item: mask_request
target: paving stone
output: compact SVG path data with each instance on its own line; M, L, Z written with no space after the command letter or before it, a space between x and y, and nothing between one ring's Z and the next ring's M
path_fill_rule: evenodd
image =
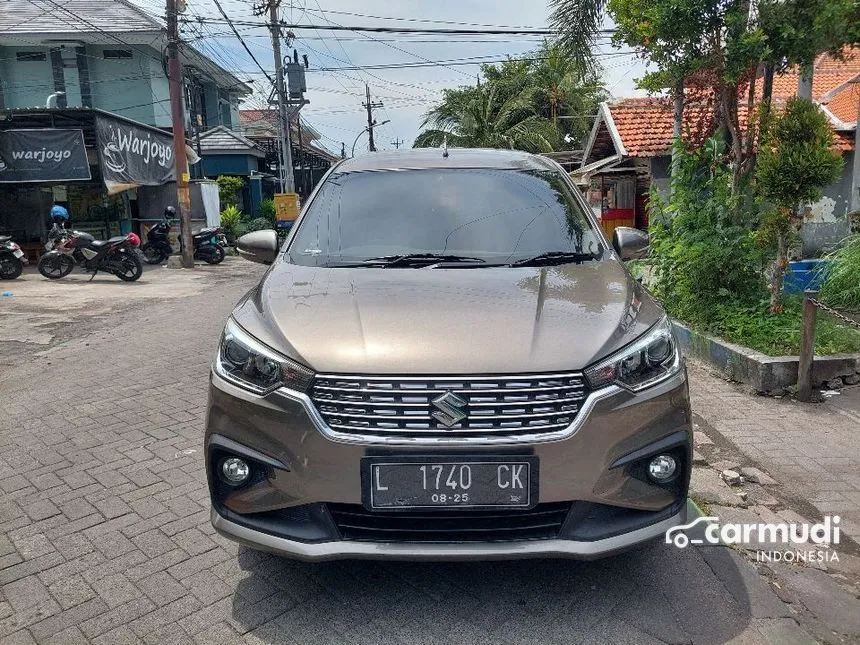
M744 506L745 504L729 487L720 477L719 473L709 468L694 466L690 486L690 494L695 499L707 503L712 503L727 506Z
M77 575L62 579L52 584L49 588L50 593L59 604L65 610L82 603L93 598L96 594L93 590L83 579L80 575Z
M776 481L766 473L755 467L744 467L740 469L740 474L748 481L765 486L771 486L776 484Z

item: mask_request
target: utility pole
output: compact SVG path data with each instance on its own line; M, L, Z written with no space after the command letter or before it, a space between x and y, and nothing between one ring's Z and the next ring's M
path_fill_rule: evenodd
M372 114L373 109L384 107L382 102L372 102L369 87L366 83L366 101L362 105L367 109L367 130L369 134L369 150L374 153L376 149L374 138L374 133L373 129L376 124Z
M283 176L281 180L281 192L294 193L295 189L291 143L291 130L287 110L288 99L284 82L283 60L280 43L281 33L278 11L280 0L268 0L269 22L274 58L276 77L276 93L279 119L281 126L281 152Z
M183 103L183 79L181 62L179 58L179 44L177 0L166 0L168 70L169 92L171 107L173 146L176 178L177 196L180 218L180 238L182 246L182 266L186 268L194 268L191 228L191 202L188 165L185 144L185 115Z
M394 146L397 150L402 144L406 142L398 137L393 141L389 143Z

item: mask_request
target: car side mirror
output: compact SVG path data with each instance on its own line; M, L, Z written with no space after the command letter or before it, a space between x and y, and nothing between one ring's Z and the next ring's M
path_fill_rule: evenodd
M246 259L263 264L270 264L274 262L278 252L278 238L275 230L268 229L251 232L240 237L237 241L237 251L240 256Z
M650 237L647 233L631 227L625 227L621 226L614 229L612 243L614 248L623 261L645 258L648 254L650 242Z

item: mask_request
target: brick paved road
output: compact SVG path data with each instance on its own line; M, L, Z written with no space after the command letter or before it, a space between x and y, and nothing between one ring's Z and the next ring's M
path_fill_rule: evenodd
M689 365L693 410L698 413L716 430L741 450L747 457L760 464L769 472L794 496L812 503L821 514L840 514L844 533L860 542L860 387L847 388L830 400L819 404L803 404L788 398L780 399L750 395L740 386L712 376L701 366Z
M201 449L206 376L221 326L233 304L263 270L249 263L233 281L213 282L212 289L183 299L113 314L104 328L0 374L0 643L237 643L624 643L697 642L792 643L809 641L784 606L747 564L726 548L674 550L660 544L598 563L552 562L446 564L362 563L298 564L241 548L214 535L209 524Z

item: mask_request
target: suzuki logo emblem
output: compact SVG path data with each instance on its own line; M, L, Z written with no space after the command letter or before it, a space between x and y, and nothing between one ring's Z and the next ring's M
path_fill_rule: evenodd
M437 410L432 412L431 416L445 426L449 428L466 418L468 415L465 410L467 402L452 392L448 391L431 401L431 403Z

